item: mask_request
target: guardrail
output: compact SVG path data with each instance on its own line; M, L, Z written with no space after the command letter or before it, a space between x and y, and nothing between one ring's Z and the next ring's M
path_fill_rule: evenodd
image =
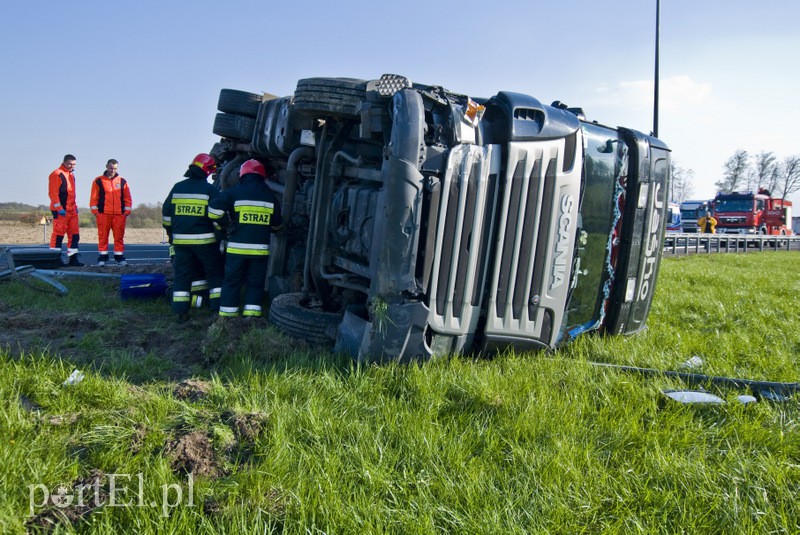
M713 253L740 253L766 251L800 251L800 236L743 235L727 234L681 233L666 233L664 241L663 255L670 255Z

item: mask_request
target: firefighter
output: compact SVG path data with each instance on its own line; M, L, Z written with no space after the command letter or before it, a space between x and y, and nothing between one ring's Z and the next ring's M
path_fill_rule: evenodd
M704 216L698 219L698 226L701 233L716 233L716 227L717 223L716 219L712 216L708 210L706 210Z
M224 267L215 226L209 217L209 204L219 193L217 189L207 181L207 177L215 171L216 163L210 155L202 153L195 157L184 176L189 177L175 184L163 204L162 210L163 224L175 253L172 304L173 311L177 314L179 322L186 321L192 300L191 290L198 287L197 281L201 281L207 286L209 293L209 306L214 313L218 310Z
M114 246L114 259L119 266L127 266L124 254L124 236L127 217L131 214L132 204L128 181L117 173L118 161L114 159L109 159L106 165L106 171L95 179L92 184L90 199L90 208L96 219L98 234L98 266L105 266L109 260L108 247L109 232L113 232Z
M246 317L257 318L262 316L262 306L268 263L271 230L277 230L281 224L281 217L277 199L266 183L268 171L260 161L252 159L243 163L239 170L240 184L226 191L210 203L209 211L210 217L222 221L226 214L230 221L228 228L224 279L219 311L220 317L234 317L239 315L239 299L241 287L245 284L245 302L242 314Z
M66 154L59 168L53 171L49 176L48 192L50 200L50 207L53 217L53 230L50 241L50 248L61 250L64 236L67 235L69 240L67 250L68 261L67 266L84 266L79 260L78 250L79 238L79 222L77 206L75 200L75 177L73 171L76 164L76 156Z

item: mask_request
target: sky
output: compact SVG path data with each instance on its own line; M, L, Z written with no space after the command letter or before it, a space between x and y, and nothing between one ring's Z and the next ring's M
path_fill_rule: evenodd
M437 0L394 2L375 0L273 2L244 0L175 2L171 0L60 1L48 0L21 2L2 0L4 28L0 35L0 144L7 156L0 171L0 202L47 204L47 178L68 152L77 156L78 205L88 206L91 180L103 172L108 158L119 160L119 173L130 182L134 205L162 201L197 153L209 151L217 139L212 130L220 88L291 95L298 78L332 76L372 79L388 72L476 97L489 97L500 91L524 92L547 104L556 100L584 109L588 120L652 132L656 0L513 0L442 2ZM660 106L658 136L672 149L674 163L694 172L694 198L712 198L726 160L737 150L773 152L779 159L800 154L795 135L800 121L797 93L800 86L800 3L783 0L662 0L660 32Z

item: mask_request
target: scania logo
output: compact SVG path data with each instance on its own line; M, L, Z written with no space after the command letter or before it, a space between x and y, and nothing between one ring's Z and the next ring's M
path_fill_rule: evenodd
M550 289L553 290L563 285L566 277L567 269L567 263L571 228L573 223L573 216L571 213L574 203L573 196L568 194L561 197L560 212L558 223L558 235L556 243L552 271L552 280Z

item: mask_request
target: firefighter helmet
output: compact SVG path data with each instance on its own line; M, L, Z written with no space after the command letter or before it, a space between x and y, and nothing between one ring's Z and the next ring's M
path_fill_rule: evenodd
M211 174L216 171L217 166L215 161L213 157L205 153L199 153L193 160L192 165L200 167L206 174L207 176Z
M266 170L263 164L257 160L251 159L242 164L240 168L239 175L241 177L247 174L254 173L259 175L264 178L266 178L267 174Z

